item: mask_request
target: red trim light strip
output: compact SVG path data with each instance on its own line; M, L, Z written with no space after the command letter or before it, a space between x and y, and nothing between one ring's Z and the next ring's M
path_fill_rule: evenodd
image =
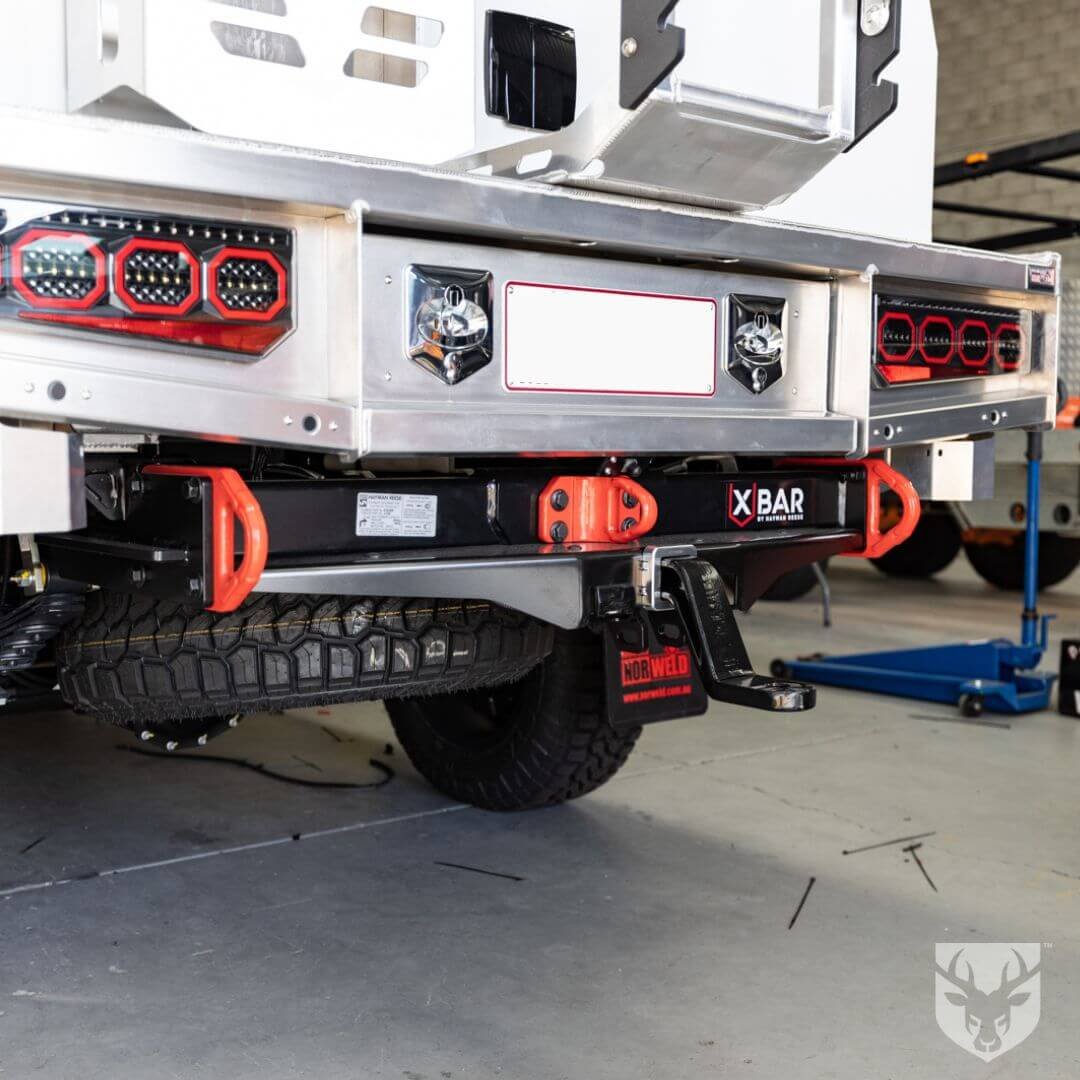
M207 320L185 320L145 319L71 314L36 311L20 311L18 317L32 321L53 323L86 330L107 331L114 334L134 336L238 352L250 355L260 355L285 334L289 328L283 325L261 326L239 325Z
M879 364L877 369L887 383L893 384L923 381L928 381L933 377L930 368L905 365L887 364Z

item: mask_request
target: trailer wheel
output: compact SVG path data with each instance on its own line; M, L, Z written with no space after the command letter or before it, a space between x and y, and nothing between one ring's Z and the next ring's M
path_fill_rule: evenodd
M500 689L386 702L399 741L416 768L434 787L456 800L494 811L516 811L554 805L588 794L609 780L624 765L640 734L640 728L618 732L609 725L605 709L602 641L589 631L557 632L553 653L520 683Z
M996 529L989 539L974 530L965 536L964 547L971 565L984 580L1002 590L1019 591L1023 589L1026 536L1019 531L1005 538ZM1045 589L1061 583L1080 565L1080 539L1062 536L1049 532L1039 532L1039 589Z
M927 513L920 520L910 538L884 555L871 561L877 569L889 576L908 578L926 578L934 576L949 566L960 552L962 545L961 530L951 515L946 513Z
M68 627L58 645L60 686L68 704L113 723L181 746L223 727L216 719L271 709L279 710L480 687L519 680L552 650L553 628L525 615L482 602L280 595L254 595L234 613L218 614L164 600L102 591L90 594L82 620Z

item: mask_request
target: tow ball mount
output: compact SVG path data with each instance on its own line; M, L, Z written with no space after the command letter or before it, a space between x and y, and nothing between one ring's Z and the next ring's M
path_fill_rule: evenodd
M755 674L720 575L712 564L696 556L693 548L648 548L641 555L637 574L639 608L635 616L605 622L605 647L609 718L616 729L704 713L708 699L772 712L795 712L813 709L817 692L807 684Z

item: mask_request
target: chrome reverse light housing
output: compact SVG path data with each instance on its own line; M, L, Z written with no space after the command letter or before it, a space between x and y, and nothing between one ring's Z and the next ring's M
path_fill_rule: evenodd
M8 228L0 221L0 318L164 346L192 348L241 360L263 357L293 330L293 235L288 229L112 211L79 209L58 211Z

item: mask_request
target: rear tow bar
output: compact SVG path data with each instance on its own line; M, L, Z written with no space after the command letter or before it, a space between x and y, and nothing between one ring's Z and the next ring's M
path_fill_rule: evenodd
M813 708L817 694L812 686L791 680L758 675L753 669L720 573L690 545L646 548L635 560L635 589L639 606L635 615L604 622L608 715L613 727L621 728L703 714L707 709L708 699L773 712L800 712Z

